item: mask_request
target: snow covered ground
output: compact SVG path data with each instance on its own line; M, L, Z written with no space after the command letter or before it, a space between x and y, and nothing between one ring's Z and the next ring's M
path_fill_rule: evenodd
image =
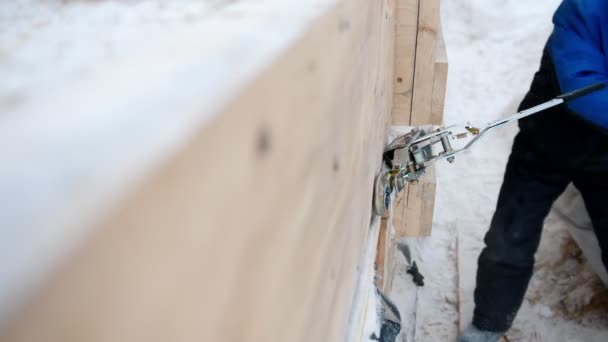
M455 164L440 163L437 168L437 196L432 237L409 242L414 248L427 282L425 288L413 289L409 276L405 274L405 261L401 257L392 295L397 304L403 307L417 307L415 317L405 317L405 331L400 341L455 341L459 329L470 322L473 306L472 302L478 253L484 245L482 240L491 220L513 138L517 131L516 124L489 135L469 153L457 159ZM560 0L513 1L495 0L449 0L442 3L442 19L450 66L445 118L445 124L467 123L483 124L515 112L538 66L544 44L552 29L551 17ZM566 233L568 224L552 213L547 220L542 242L538 253L536 270L524 304L508 337L508 341L608 341L608 293ZM411 291L418 291L418 303L411 303ZM459 302L463 317L459 321ZM463 259L457 261L459 250Z

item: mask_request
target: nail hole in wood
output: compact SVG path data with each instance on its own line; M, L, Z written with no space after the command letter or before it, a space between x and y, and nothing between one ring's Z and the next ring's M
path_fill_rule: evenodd
M259 157L263 157L269 153L271 146L270 130L266 126L262 126L259 130L258 132L256 146L256 150Z
M310 61L307 65L307 68L308 72L313 73L317 70L317 65L314 61Z
M350 23L347 19L343 18L340 18L338 28L339 28L339 32L343 32L347 31L350 27Z

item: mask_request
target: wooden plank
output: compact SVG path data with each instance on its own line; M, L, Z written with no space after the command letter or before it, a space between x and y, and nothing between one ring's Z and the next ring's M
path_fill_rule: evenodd
M387 246L390 246L389 235L387 223L387 219L382 219L379 235L377 247L377 252L375 264L376 264L376 284L378 288L384 290L386 275L387 263L389 259L387 257Z
M432 224L436 186L436 178L434 166L427 167L427 172L420 180L418 184L411 184L405 189L397 195L395 203L395 214L393 217L393 222L395 229L397 239L402 237L429 236L432 230Z
M394 281L397 264L395 258L399 256L396 255L396 243L397 241L395 232L392 221L390 218L387 223L387 230L386 259L385 276L384 291L386 294L390 294L392 290Z
M395 233L390 219L383 219L382 221L381 232L378 245L378 253L376 265L377 265L377 286L386 294L391 293L396 263L395 262L395 248L396 244Z
M395 241L405 236L408 222L410 213L408 209L408 197L411 186L416 186L412 184L406 184L406 187L400 192L395 194L392 203L391 223L395 234ZM412 127L406 127L392 126L390 136L409 133ZM404 155L409 152L402 150L397 150L394 157L398 160L403 160L408 156Z
M375 217L370 226L370 236L363 256L362 269L351 315L351 327L344 341L360 342L369 341L369 336L375 332L379 335L379 328L379 323L373 321L374 316L370 318L370 313L378 310L376 298L376 283L375 279L376 271L375 265L377 248L379 241L381 226L383 220L379 217ZM370 332L372 327L375 327L374 331Z
M397 3L396 22L397 20L396 32L394 88L393 125L410 125L411 119L412 98L414 81L414 68L416 52L416 43L418 27L418 17L420 0L399 0Z
M415 185L408 185L405 189L400 192L395 196L394 208L394 213L392 217L393 225L395 232L397 238L406 236L407 234L408 220L413 220L416 218L408 217L408 203L409 188Z
M436 188L436 176L435 167L433 166L427 168L426 178L421 180L419 188L421 190L420 199L421 203L420 222L418 227L419 231L412 234L416 234L413 236L430 236L432 231L435 202Z
M439 17L440 4L438 0L424 0L420 2L419 23L417 38L414 80L410 126L420 126L432 124L440 125L443 120L443 115L447 77L447 55L441 32ZM410 186L397 196L394 224L397 239L406 236L426 236L431 235L436 185L434 170L430 169L417 185Z
M46 168L47 150L72 157L78 182L53 183L53 213L78 213L73 215L35 216L36 220L27 230L42 233L87 230L67 252L53 272L40 278L33 295L0 329L1 341L340 341L344 339L364 248L369 239L373 180L379 169L392 102L393 34L391 1L324 1L317 4L273 2L280 10L268 10L267 3L227 6L214 15L213 26L206 25L161 42L145 54L100 69L100 80L62 90L84 101L75 106L73 100L43 100L34 107L22 107L17 128L3 124L2 131L17 133L0 136L5 147L10 139L12 154L2 149L4 170L0 189L9 191L16 176L20 184L40 184L41 173L19 174L13 171L32 166L31 157L41 162L38 168L53 180L67 176L63 165ZM78 120L79 115L91 115L88 109L106 119L125 120L141 114L150 124L141 126L125 121L101 140L125 134L127 143L96 145L102 127ZM46 134L39 136L41 109L69 125L44 127ZM209 32L222 32L221 39L200 39ZM79 146L90 154L71 153ZM154 145L149 142L160 136L167 138ZM254 31L256 25L267 29L261 32ZM222 58L211 61L209 54Z
M420 5L418 27L416 50L413 93L412 103L411 126L419 126L431 123L431 111L433 92L435 59L437 37L439 25L440 0L421 0Z
M395 206L394 198L392 199L390 208L383 218L382 223L381 238L384 240L382 246L379 242L378 255L379 253L378 259L383 261L382 263L378 262L377 276L378 280L377 286L386 294L390 294L392 287L395 271L396 264L395 259L396 235L393 226L393 221Z
M380 289L386 294L390 293L394 274L395 260L395 250L396 242L392 219L394 215L394 210L395 206L392 204L388 211L382 219L380 230L380 234L378 243L376 261L376 283L379 289Z
M434 79L430 123L439 126L443 125L443 121L445 102L448 73L448 59L441 23L439 21L438 32L438 36L436 48L434 71Z

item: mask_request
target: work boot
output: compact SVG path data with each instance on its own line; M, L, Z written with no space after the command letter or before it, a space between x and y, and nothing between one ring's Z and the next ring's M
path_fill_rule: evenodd
M481 330L477 328L471 324L461 333L458 339L458 342L498 342L501 337L504 336L504 332L496 332Z

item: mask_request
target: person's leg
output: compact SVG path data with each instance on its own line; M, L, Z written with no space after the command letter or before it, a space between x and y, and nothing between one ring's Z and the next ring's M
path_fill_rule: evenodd
M606 163L606 170L602 171L582 172L576 175L574 180L574 184L581 193L586 207L592 222L593 228L598 239L601 250L602 261L604 265L608 270L608 157Z
M475 291L475 307L473 325L480 330L495 332L503 332L509 329L522 303L534 266L534 256L539 244L544 220L556 198L562 193L570 181L569 172L541 159L525 141L521 134L516 139L506 170L495 213L485 240L486 246L480 255L478 263L477 284Z

